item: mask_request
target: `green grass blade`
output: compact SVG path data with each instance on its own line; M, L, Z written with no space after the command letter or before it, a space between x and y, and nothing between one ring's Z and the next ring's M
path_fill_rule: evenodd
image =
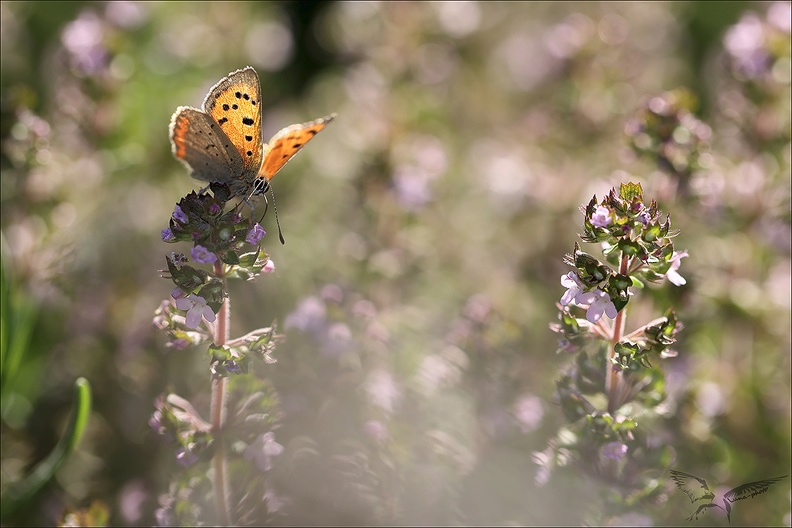
M0 502L0 517L4 518L9 515L28 502L53 476L80 442L87 426L91 408L91 391L89 382L84 378L78 378L75 382L75 401L70 419L63 436L49 455L35 467L31 473L22 481L8 490Z

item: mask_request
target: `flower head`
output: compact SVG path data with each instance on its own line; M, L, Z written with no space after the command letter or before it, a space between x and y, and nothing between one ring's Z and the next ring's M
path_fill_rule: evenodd
M628 450L628 446L620 442L611 442L602 447L602 455L607 458L614 460L619 460L625 456Z
M591 292L585 293L579 296L578 301L580 303L590 304L586 314L586 318L590 323L595 323L601 318L603 314L607 315L610 319L614 319L617 315L617 311L607 292L604 292L599 289L596 289Z
M569 273L561 277L561 284L568 289L561 298L560 303L565 306L573 302L577 304L581 295L582 295L584 286L575 272L569 272Z
M256 223L249 231L246 238L246 242L254 245L258 244L263 237L267 233L260 224Z
M179 222L183 224L188 224L188 218L186 214L179 205L176 205L173 214L172 212L172 217Z
M610 210L606 207L599 205L596 209L592 215L591 220L592 225L596 227L607 227L612 221L610 214Z
M679 274L677 270L678 270L681 264L681 259L688 256L687 250L680 252L674 252L670 260L672 265L666 274L666 276L670 282L677 286L682 286L686 284L686 279Z
M200 245L197 245L191 249L191 256L193 259L195 261L202 264L212 264L218 260L217 256L206 248Z
M263 274L264 273L270 273L274 271L275 269L275 262L270 259L268 259L268 260L262 269Z
M176 457L179 464L183 466L189 466L195 463L198 459L198 457L188 449L184 447L179 447L176 451Z
M161 236L163 241L167 242L171 241L175 239L175 236L170 228L166 228L161 231Z
M268 471L272 466L272 458L281 455L285 448L275 440L275 436L273 432L267 432L258 436L256 440L245 449L244 453L244 457L249 460L253 459L259 469L263 472Z
M176 307L181 310L187 310L185 323L187 327L193 329L197 328L203 318L210 322L214 322L216 318L215 314L207 304L205 298L192 294L185 298L180 298L175 300Z

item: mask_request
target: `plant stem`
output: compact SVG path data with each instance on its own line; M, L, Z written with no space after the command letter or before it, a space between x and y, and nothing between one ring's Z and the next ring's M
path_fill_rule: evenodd
M622 403L621 395L622 375L621 370L616 369L612 361L615 356L615 346L621 339L626 321L624 308L618 312L614 322L612 335L606 363L606 384L608 395L608 411L612 416ZM629 256L622 254L619 273L622 274L628 274Z
M227 485L225 452L223 442L223 430L225 415L226 378L212 380L211 415L212 429L214 433L215 448L213 461L214 473L214 480L213 484L219 524L227 526L231 525L230 513L228 507L229 490ZM214 343L220 346L225 345L229 337L230 319L230 299L226 297L217 316L214 335ZM215 274L225 282L222 262L217 261L214 268Z

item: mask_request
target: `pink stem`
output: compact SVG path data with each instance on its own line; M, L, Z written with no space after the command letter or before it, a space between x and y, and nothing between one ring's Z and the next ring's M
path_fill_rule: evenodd
M608 411L612 416L621 404L620 390L622 383L622 374L620 370L616 369L612 361L615 356L615 346L621 339L625 323L625 310L621 309L618 313L614 323L612 336L606 364L606 385L608 397ZM622 255L619 274L627 274L628 270L629 258L627 255Z
M212 380L211 414L212 429L214 433L215 447L213 462L214 472L214 493L218 512L219 524L227 526L231 525L228 503L229 494L226 476L226 462L223 444L223 431L225 411L226 378ZM214 343L219 346L225 345L229 337L230 317L230 300L226 297L217 316L214 335ZM217 261L214 268L215 274L225 282L222 262Z

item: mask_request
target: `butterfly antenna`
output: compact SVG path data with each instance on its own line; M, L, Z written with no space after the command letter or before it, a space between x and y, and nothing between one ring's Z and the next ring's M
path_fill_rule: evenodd
M270 186L270 190L273 202L273 206L275 214L276 222L278 228L279 234L279 238L282 245L285 245L285 241L283 236L282 233L278 218L277 210L274 193L272 186Z
M258 223L261 224L261 223L266 215L266 214L268 210L268 201L266 195L262 195L265 201L265 208L260 220L259 221Z

